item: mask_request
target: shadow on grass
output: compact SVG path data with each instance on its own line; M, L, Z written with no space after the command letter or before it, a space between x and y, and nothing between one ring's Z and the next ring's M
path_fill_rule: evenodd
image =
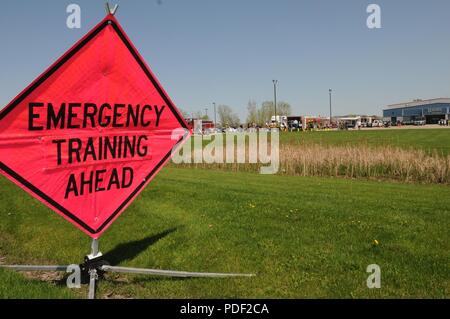
M149 247L170 234L176 231L179 228L172 228L152 236L147 237L143 239L130 242L118 245L112 250L103 255L103 258L107 261L112 265L117 265L124 261L128 261L133 259Z

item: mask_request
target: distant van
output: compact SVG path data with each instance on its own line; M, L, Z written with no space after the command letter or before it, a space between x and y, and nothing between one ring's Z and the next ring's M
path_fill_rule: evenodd
M415 122L414 120L414 125L419 126L423 126L427 123L426 122L425 120L416 120Z
M382 121L378 120L374 120L373 122L372 120L372 127L384 127L384 125Z

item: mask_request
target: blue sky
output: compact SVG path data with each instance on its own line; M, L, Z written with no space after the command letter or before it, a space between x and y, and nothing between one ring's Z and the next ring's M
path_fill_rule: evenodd
M279 79L278 99L290 102L295 114L328 115L328 88L333 88L334 113L342 115L352 113L380 114L384 105L420 98L450 97L450 0L417 1L413 0L341 0L141 0L115 1L120 5L117 17L177 106L189 112L201 111L207 107L212 115L212 102L230 105L245 120L247 102L252 99L259 103L273 99L272 79ZM12 1L2 0L0 15L0 107L5 105L105 15L104 1L92 0L46 0L34 1L16 0ZM66 6L71 3L80 4L82 11L82 28L77 31L66 28ZM366 8L371 3L380 4L382 11L382 30L369 30L366 25Z

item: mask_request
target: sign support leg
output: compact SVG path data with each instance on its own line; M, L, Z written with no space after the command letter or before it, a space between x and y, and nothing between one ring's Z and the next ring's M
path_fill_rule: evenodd
M88 299L95 299L96 282L98 279L97 270L95 269L91 269L89 272L90 278L89 282L89 286Z
M11 265L0 265L1 269L2 268L18 271L47 271L62 272L66 272L68 267L69 266L61 265Z
M110 266L108 262L102 258L103 256L99 249L99 243L98 239L93 239L91 245L91 253L85 257L85 262L80 265L82 273L88 276L89 280L89 286L88 299L95 299L96 287L97 283L104 273L116 273L142 275L158 276L184 278L219 278L242 277L252 277L256 275L252 274L222 273L213 273L193 272L166 270L150 269L114 266ZM53 266L15 265L0 265L1 268L4 268L19 271L57 271L66 272L68 267L68 266L57 265Z
M147 275L160 276L182 278L216 278L239 277L249 277L256 276L253 274L245 274L223 273L212 273L192 272L178 271L168 270L146 269L140 268L120 267L105 265L101 267L101 271L108 272L117 273L136 274Z

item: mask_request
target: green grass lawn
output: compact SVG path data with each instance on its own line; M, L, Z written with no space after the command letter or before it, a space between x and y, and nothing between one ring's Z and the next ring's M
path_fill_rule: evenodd
M362 144L374 146L383 146L388 145L405 148L421 149L428 152L436 150L440 154L450 154L450 129L384 129L380 130L343 131L301 132L283 133L280 139L281 143L315 143L327 145L360 145Z
M338 179L290 177L175 168L165 168L101 239L101 249L112 263L130 266L193 271L257 273L255 278L225 279L173 279L138 276L110 276L99 284L98 297L177 298L289 298L314 297L363 298L412 297L441 298L450 296L450 190L449 186L406 184ZM79 263L89 250L90 242L88 237L4 178L0 178L0 257L5 257L4 263L38 263L62 264ZM59 282L45 282L8 271L0 271L0 297L21 298L85 297L86 289L68 291ZM366 286L366 266L376 263L382 270L382 289L369 290ZM379 242L378 246L373 245L374 240Z
M57 286L52 284L35 280L30 280L24 277L22 274L4 270L0 268L0 299L9 298L21 298L44 299L53 299L76 298L75 294L61 285Z

